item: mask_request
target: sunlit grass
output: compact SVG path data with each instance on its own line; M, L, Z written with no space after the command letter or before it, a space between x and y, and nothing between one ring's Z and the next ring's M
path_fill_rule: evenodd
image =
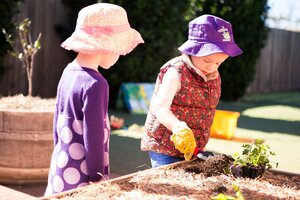
M279 105L274 105L270 106L264 106L252 108L246 110L242 112L242 115L247 116L254 118L273 119L277 120L292 121L300 121L300 108L293 107L289 106Z

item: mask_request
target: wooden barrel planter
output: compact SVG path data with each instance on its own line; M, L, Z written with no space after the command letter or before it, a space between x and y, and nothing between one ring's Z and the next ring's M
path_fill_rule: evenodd
M51 155L53 148L53 138L52 134L53 118L53 112L42 112L20 111L14 111L0 110L0 152L1 150L0 159L0 183L7 184L20 184L39 183L43 183L47 181Z

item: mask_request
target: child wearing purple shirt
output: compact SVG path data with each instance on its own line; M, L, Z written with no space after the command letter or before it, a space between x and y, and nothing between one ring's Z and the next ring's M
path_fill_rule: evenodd
M78 14L76 28L72 35L65 41L61 45L64 49L76 51L78 54L74 61L68 64L64 71L58 84L56 108L55 107L53 132L54 136L54 150L52 156L48 179L48 183L45 195L49 195L61 192L86 185L93 182L109 178L109 147L110 129L108 115L109 86L106 80L97 70L99 66L105 69L109 69L112 65L116 63L120 55L124 55L130 52L140 43L144 42L142 38L138 32L130 27L127 17L126 11L121 7L116 5L104 3L98 3L83 8Z

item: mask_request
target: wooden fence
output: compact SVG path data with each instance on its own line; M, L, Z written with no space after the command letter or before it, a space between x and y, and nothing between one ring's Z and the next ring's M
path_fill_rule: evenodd
M36 55L33 76L33 95L37 95L43 97L54 97L56 93L56 88L62 72L68 62L70 62L70 58L67 51L60 47L61 39L54 29L54 25L67 23L65 10L60 0L26 0L24 4L22 4L20 13L17 17L19 22L20 21L27 17L31 20L31 26L33 38L36 39L39 32L42 32L41 48ZM10 55L7 55L6 62L7 69L4 76L0 77L0 93L2 96L18 94L20 93L27 94L27 80L25 70L21 68L21 63Z
M67 51L60 47L61 40L54 28L55 25L67 22L65 9L60 0L28 0L21 6L21 12L17 18L20 21L27 17L32 21L32 32L35 39L40 31L42 34L42 49L37 53L36 57L33 81L33 95L37 95L46 98L55 96L58 82L62 72L67 63L71 61ZM300 58L299 54L300 50L300 33L287 31L283 30L271 29L266 45L263 49L256 65L256 71L255 80L249 85L247 93L260 93L280 91L300 90L300 80L298 77L300 73ZM6 61L7 69L4 76L0 77L0 96L12 95L22 93L27 94L27 82L25 70L21 68L21 63L7 54Z
M248 87L248 93L264 93L280 91L285 91L300 90L300 81L299 77L300 73L300 32L294 32L282 30L274 29L270 29L269 36L265 46L262 50L259 58L256 64L256 72L254 80Z

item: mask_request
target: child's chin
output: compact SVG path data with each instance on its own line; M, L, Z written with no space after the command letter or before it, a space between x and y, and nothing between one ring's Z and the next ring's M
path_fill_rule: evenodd
M104 66L98 65L102 68L105 69L109 69L111 66L112 65L108 66Z

